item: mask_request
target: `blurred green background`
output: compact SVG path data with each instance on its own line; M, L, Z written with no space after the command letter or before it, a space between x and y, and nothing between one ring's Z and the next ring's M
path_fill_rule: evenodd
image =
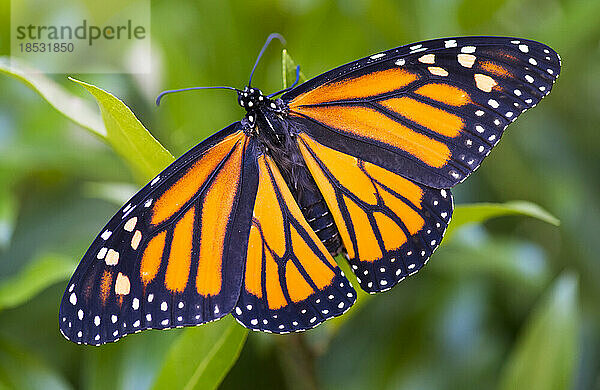
M221 388L429 389L510 388L600 389L600 239L600 131L600 0L511 0L488 2L473 0L353 1L282 0L272 1L152 1L153 73L148 75L90 74L73 76L111 92L127 104L151 133L176 157L201 140L244 114L230 92L210 91L172 95L157 109L153 100L162 89L204 85L244 86L261 44L269 33L279 31L288 41L286 48L309 78L338 65L389 48L429 38L464 35L509 35L537 40L552 46L563 58L563 72L550 95L511 126L502 141L475 175L454 190L456 203L526 200L541 206L562 220L560 228L532 218L511 216L462 227L437 251L423 272L371 300L359 297L362 304L344 315L348 318L299 335L278 336L250 333L238 360L222 381ZM183 331L146 332L100 348L80 347L64 340L57 329L58 306L69 275L95 235L141 181L109 146L63 116L17 79L0 74L0 387L58 389L148 388L154 381L165 357ZM267 92L281 88L281 47L276 44L266 53L253 82ZM0 55L8 55L10 6L3 0L0 7ZM50 77L74 94L93 102L90 94L61 74Z

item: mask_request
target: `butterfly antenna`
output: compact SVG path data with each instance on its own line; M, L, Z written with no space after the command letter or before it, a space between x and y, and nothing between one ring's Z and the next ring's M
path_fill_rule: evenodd
M265 43L259 53L256 61L252 69L248 85L250 87L254 72L263 54L273 39L278 39L285 46L286 42L282 35L278 33L271 33L268 37Z
M171 90L167 90L160 93L156 99L156 105L159 106L161 100L165 95L173 93L194 90L216 89L224 89L236 91L236 92L241 93L242 91L236 88L225 86L212 86L208 87L193 87Z
M296 78L293 84L289 87L281 90L277 92L271 94L266 97L271 98L275 96L286 92L292 89L298 84L300 76L300 65L297 65L296 70Z

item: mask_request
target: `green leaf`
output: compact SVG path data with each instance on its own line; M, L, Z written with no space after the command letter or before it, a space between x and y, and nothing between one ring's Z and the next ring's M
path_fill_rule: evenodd
M575 365L578 359L577 352L577 345L579 333L578 279L575 274L567 273L560 276L554 284L546 297L539 303L526 326L509 358L501 377L499 389L559 390L572 388Z
M282 49L282 72L283 88L285 89L295 81L296 77L296 68L297 64L296 64L288 53L286 49ZM299 83L305 82L307 79L301 70L300 72L299 79Z
M524 201L512 201L501 204L499 203L482 203L459 205L455 208L451 222L446 233L446 242L458 227L465 225L475 223L480 223L495 217L514 215L519 215L532 217L556 226L560 224L559 220L548 212L536 204Z
M171 348L155 382L153 388L158 389L170 388L175 389L216 389L238 357L247 336L248 331L234 321L230 315L218 321L196 328L188 328Z
M72 273L75 267L74 262L67 256L52 254L46 254L31 261L25 268L15 275L3 280L0 284L0 309L12 308L20 305L26 302L37 294L55 283L68 279Z
M101 117L93 106L87 101L70 93L63 87L46 76L38 70L32 69L23 63L7 57L0 57L0 72L12 77L22 82L36 92L58 111L71 120L101 137L106 137L107 133Z
M144 181L156 175L174 160L173 156L151 135L128 107L120 100L113 95L93 85L71 78L70 79L84 87L96 100L100 108L107 132L106 138L117 152L128 162L140 179Z

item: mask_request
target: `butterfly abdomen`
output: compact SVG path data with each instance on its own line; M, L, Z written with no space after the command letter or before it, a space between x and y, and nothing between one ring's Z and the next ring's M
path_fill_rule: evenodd
M332 216L322 196L319 201L311 205L306 206L301 209L302 212L311 227L333 257L341 251L341 244L340 237Z
M274 149L272 155L274 160L280 169L282 175L287 184L303 215L314 232L332 255L338 254L341 248L341 243L338 231L327 205L317 186L309 172L308 168L305 164L297 147L293 144L284 149Z

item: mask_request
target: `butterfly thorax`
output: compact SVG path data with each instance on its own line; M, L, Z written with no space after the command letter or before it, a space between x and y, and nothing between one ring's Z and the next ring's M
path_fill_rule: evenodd
M257 140L263 153L273 159L305 217L319 238L332 254L337 254L342 246L339 235L331 214L309 171L297 145L296 136L298 132L286 119L288 114L286 104L280 99L273 100L264 95L259 89L246 87L244 91L238 93L238 102L247 112L242 124L247 135Z

